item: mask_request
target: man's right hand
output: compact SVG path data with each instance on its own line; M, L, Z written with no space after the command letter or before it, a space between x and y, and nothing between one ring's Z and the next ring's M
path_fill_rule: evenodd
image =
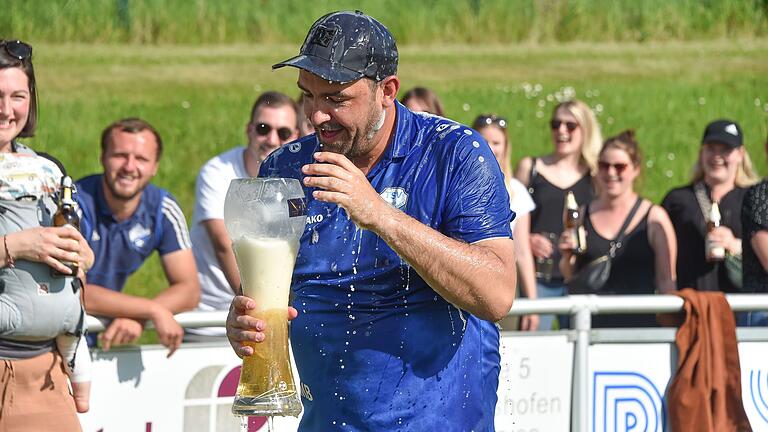
M184 330L176 320L172 312L158 303L151 313L151 319L159 338L160 343L169 349L167 356L168 358L178 349L182 342L184 334Z
M119 345L133 343L137 341L143 330L143 325L139 321L128 318L115 318L110 324L105 331L100 334L99 338L101 342L103 351L108 351L114 345Z
M266 321L249 316L249 311L256 309L256 302L252 299L248 297L237 295L232 301L226 322L226 333L232 348L239 357L249 356L253 354L253 348L244 344L244 342L262 342L265 337ZM288 307L287 315L287 319L291 320L297 317L298 311L292 307Z

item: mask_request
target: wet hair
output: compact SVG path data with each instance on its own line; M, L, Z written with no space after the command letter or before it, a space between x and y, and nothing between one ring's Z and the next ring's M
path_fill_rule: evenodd
M162 140L156 129L150 124L144 120L139 118L124 118L111 124L104 129L101 135L101 148L102 154L106 152L107 148L113 143L113 131L116 130L123 132L134 134L147 130L152 133L157 143L157 160L159 161L161 157L163 148Z
M435 92L425 87L414 87L405 93L401 98L400 102L405 105L409 99L417 99L425 106L426 112L437 115L443 116L443 105Z
M295 112L296 122L295 129L299 130L299 126L300 117L298 103L285 94L277 91L268 91L263 93L257 98L252 107L249 122L252 122L260 108L264 107L275 108L279 108L284 106L288 106Z
M564 109L573 115L582 130L583 138L581 149L581 160L589 169L591 174L595 175L597 171L597 158L603 143L599 124L592 110L583 102L576 99L556 104L552 113L552 119L554 119L559 109Z
M626 152L635 167L641 167L642 161L642 155L639 149L639 145L636 139L636 135L634 129L627 129L618 134L607 139L600 150L599 155L602 155L607 149L617 149Z
M36 130L38 115L38 107L36 85L34 70L31 56L25 59L21 60L11 56L5 49L0 49L0 69L15 68L19 68L24 72L28 79L28 88L30 95L30 105L26 123L18 135L18 137L33 137ZM3 42L13 41L11 40L1 40Z

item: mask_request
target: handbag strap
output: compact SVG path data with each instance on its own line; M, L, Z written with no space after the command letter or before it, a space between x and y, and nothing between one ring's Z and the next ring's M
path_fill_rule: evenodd
M642 203L643 199L638 196L637 200L627 216L620 230L618 235L615 240L611 243L611 247L608 254L609 258L615 258L618 251L622 248L622 243L626 235L626 232L630 224L639 208Z
M709 216L711 212L712 202L706 190L706 188L703 182L699 181L693 185L694 194L702 214L704 222L704 226L699 228L703 228L706 233L706 225L709 220Z

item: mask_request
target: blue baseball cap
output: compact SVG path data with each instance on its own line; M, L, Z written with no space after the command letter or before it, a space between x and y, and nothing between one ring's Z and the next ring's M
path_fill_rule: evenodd
M341 11L328 14L317 20L312 26L297 56L273 65L273 69L289 66L300 68L327 80L340 83L352 82L365 77L378 81L397 73L398 53L395 41L389 30L381 23L360 11Z

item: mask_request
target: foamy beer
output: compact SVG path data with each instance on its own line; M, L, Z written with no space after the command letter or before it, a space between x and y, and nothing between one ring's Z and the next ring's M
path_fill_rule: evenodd
M274 178L233 179L226 195L224 212L225 224L233 245L241 280L244 295L255 300L258 307L249 314L266 322L265 341L258 343L245 342L254 349L254 355L244 358L240 380L232 410L235 415L248 416L298 416L303 408L293 379L289 351L287 313L291 280L300 240L306 221L304 193L299 181L295 179Z

